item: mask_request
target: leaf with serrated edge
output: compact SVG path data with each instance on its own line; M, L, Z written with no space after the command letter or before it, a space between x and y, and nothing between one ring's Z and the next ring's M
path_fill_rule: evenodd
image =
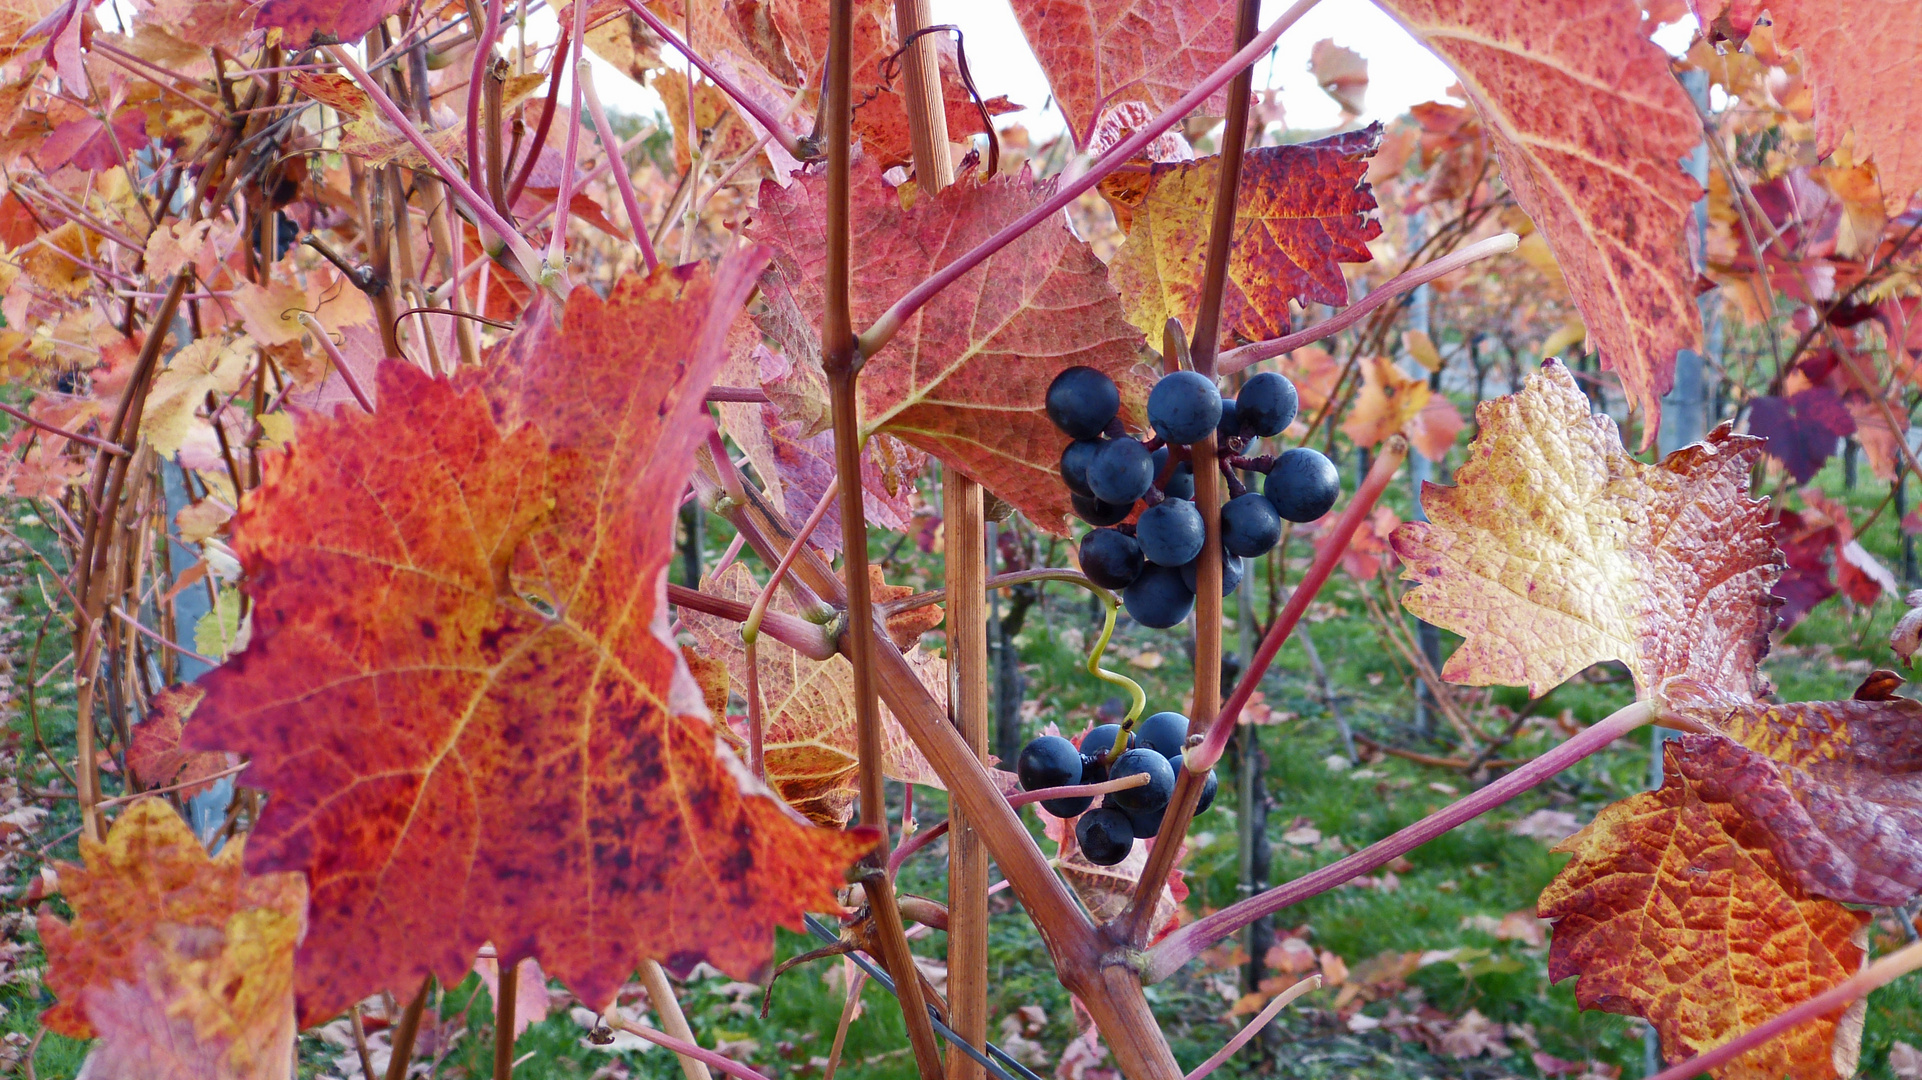
M1444 678L1469 685L1523 685L1538 696L1594 663L1616 659L1630 668L1639 697L1656 693L1670 676L1686 676L1706 688L1743 697L1752 694L1773 616L1770 595L1781 561L1767 527L1766 501L1748 498L1748 473L1761 451L1761 440L1731 433L1727 425L1652 466L1627 455L1612 419L1594 412L1564 365L1548 360L1519 393L1480 403L1477 434L1453 488L1425 483L1421 500L1430 521L1403 523L1392 539L1412 587L1403 599L1411 613L1466 638L1444 667Z
M725 747L666 628L664 584L678 506L706 429L704 395L722 358L725 329L745 301L763 256L754 250L726 260L715 274L696 264L618 280L606 302L580 289L559 322L536 309L487 366L446 384L395 361L381 366L378 416L343 407L333 420L311 420L236 516L234 534L254 602L250 648L202 680L209 692L187 734L195 747L234 749L252 758L246 782L272 793L249 852L250 867L308 871L316 913L299 962L303 1018L320 1019L373 991L410 995L428 973L458 983L484 941L512 960L531 955L593 1008L606 1005L644 957L684 972L701 960L745 977L769 960L774 925L798 926L802 910L831 906L845 867L873 838L808 827L752 782Z
M764 758L769 782L791 804L817 822L845 824L858 788L858 734L855 724L853 670L848 660L839 654L818 662L762 633L757 646L759 687L762 700ZM705 656L725 664L730 689L746 697L746 649L739 624L684 608L680 618ZM884 707L882 733L883 773L892 779L940 788L942 783L898 722ZM746 567L737 562L701 584L703 593L750 603L761 590ZM948 663L915 645L906 654L937 701L946 705ZM784 589L770 602L770 611L795 613L793 602Z
M1381 132L1379 124L1308 143L1258 148L1244 155L1234 238L1221 314L1224 329L1246 341L1280 338L1291 329L1290 301L1347 305L1350 294L1340 264L1368 262L1372 257L1365 243L1381 234L1381 223L1370 216L1377 203L1364 177ZM1178 317L1186 327L1196 323L1220 164L1218 155L1195 161L1151 164L1145 194L1131 211L1127 239L1111 267L1131 322L1151 336L1159 334L1167 318Z
M1105 268L1059 217L1029 231L933 298L865 366L859 385L862 436L888 432L960 469L1048 531L1065 535L1070 496L1058 477L1059 457L1068 440L1048 421L1044 406L1046 387L1059 372L1077 364L1095 367L1121 387L1124 418L1140 429L1152 376L1139 332L1127 324ZM1026 170L981 181L968 177L935 195L919 195L907 210L872 159L862 158L853 165L853 321L868 326L901 295L1046 198L1054 182L1037 180ZM778 256L763 283L769 309L761 325L794 363L818 370L825 256L825 175L817 171L801 174L786 190L764 181L758 214L748 233L775 248Z
M1864 953L1855 938L1870 916L1803 893L1772 855L1761 829L1729 802L1716 800L1687 777L1682 761L1692 752L1670 742L1667 776L1660 790L1638 794L1604 809L1590 825L1555 848L1575 857L1541 895L1536 914L1555 921L1549 966L1552 981L1580 975L1575 995L1583 1007L1646 1017L1661 1034L1664 1053L1673 1062L1704 1052L1841 982L1860 968ZM1852 1052L1863 1018L1860 1010L1812 1021L1735 1060L1717 1073L1720 1080L1828 1080L1853 1071Z
M1140 101L1154 114L1168 108L1233 55L1235 3L1226 0L1015 0L1012 7L1025 37L1044 73L1077 147L1085 147L1098 118L1107 108L1125 101ZM1219 91L1202 104L1202 112L1219 116L1225 111L1226 94Z
M236 916L249 912L275 912L299 925L307 897L301 877L283 872L253 876L241 870L248 837L237 837L210 858L187 823L162 799L146 797L129 805L102 841L80 839L81 864L59 865L61 891L74 914L71 923L43 913L37 924L49 958L44 982L58 999L41 1017L48 1030L83 1039L99 1034L85 1006L88 994L107 991L117 983L142 984L148 960L142 949L165 945L166 930L220 935Z
M1631 400L1643 411L1644 445L1652 444L1659 427L1660 399L1672 386L1676 351L1700 347L1701 319L1694 298L1695 275L1685 244L1699 190L1678 164L1702 141L1701 123L1689 98L1669 70L1669 56L1646 36L1641 4L1631 0L1579 0L1497 4L1460 0L1377 0L1378 4L1452 68L1484 121L1515 199L1546 236L1603 363L1618 373Z

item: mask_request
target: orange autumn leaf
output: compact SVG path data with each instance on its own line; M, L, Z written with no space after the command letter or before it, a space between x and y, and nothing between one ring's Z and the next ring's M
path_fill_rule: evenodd
M1235 5L1227 0L1013 0L1012 6L1023 33L1044 73L1077 148L1086 146L1099 118L1109 109L1125 102L1141 102L1154 115L1169 107L1231 57L1234 51ZM1201 106L1201 112L1220 117L1225 112L1226 92L1218 91Z
M1535 3L1485 4L1459 0L1381 0L1381 6L1452 68L1479 112L1516 200L1548 239L1593 342L1644 416L1645 442L1652 443L1659 426L1660 397L1672 387L1676 352L1700 346L1701 320L1693 298L1695 274L1684 242L1699 189L1677 164L1702 140L1701 122L1662 48L1648 39L1640 4L1631 0L1563 0Z
M131 985L135 997L154 991L153 979L176 986L177 993L162 988L162 1001L209 987L181 969L183 947L191 951L218 944L224 934L232 945L238 919L267 935L267 952L284 949L279 959L262 952L250 964L284 963L289 970L306 902L306 888L298 874L276 873L254 876L241 869L248 837L237 837L211 859L187 823L161 798L145 798L130 804L102 841L80 839L82 863L59 866L60 888L73 912L71 923L43 913L37 923L48 957L45 985L59 1000L41 1016L47 1029L76 1038L114 1035L98 1023L103 1014L111 1021L118 1011L100 1003L113 1000L117 985ZM293 1029L291 980L282 989L286 1043L291 1044ZM252 1021L262 1021L273 1001L260 1001L250 1011ZM250 1045L237 1042L228 1047L242 1065Z
M1411 613L1466 638L1442 670L1448 680L1473 685L1525 685L1537 696L1594 663L1614 659L1628 665L1639 696L1656 695L1667 678L1682 675L1726 694L1750 695L1774 616L1770 595L1781 561L1767 525L1766 501L1748 497L1748 473L1761 451L1761 440L1731 433L1727 424L1653 466L1629 457L1610 418L1593 413L1565 365L1548 360L1517 394L1483 402L1476 409L1480 430L1452 487L1425 484L1422 499L1429 521L1404 523L1392 537L1405 579L1416 583L1403 598Z
M1058 217L1027 232L923 306L865 366L859 383L861 434L890 433L971 476L1049 532L1064 533L1071 506L1057 469L1066 440L1044 414L1045 390L1057 373L1071 366L1088 365L1108 374L1121 387L1124 419L1140 429L1152 376L1139 332L1128 325L1104 266ZM853 167L853 322L865 328L907 291L1046 198L1055 182L1036 180L1028 171L981 180L971 176L906 208L873 159L864 157ZM769 181L761 186L760 209L747 234L775 248L775 263L762 282L769 309L760 325L798 367L818 373L825 258L825 174L810 170L785 189Z
M1380 125L1311 142L1253 149L1244 156L1234 238L1221 317L1225 330L1247 341L1283 336L1291 328L1290 301L1346 305L1350 295L1340 264L1366 262L1372 258L1365 243L1381 234L1381 224L1370 216L1377 203L1365 179L1368 158L1380 143ZM1170 316L1191 328L1196 322L1219 173L1219 156L1192 161L1150 164L1144 194L1137 185L1105 188L1129 234L1111 268L1131 322L1155 340Z
M1870 916L1803 892L1771 852L1765 831L1731 803L1706 791L1679 767L1684 750L1672 743L1665 748L1669 766L1663 786L1607 807L1587 827L1555 848L1574 857L1540 897L1537 914L1555 921L1549 964L1553 981L1580 975L1575 994L1582 1007L1643 1016L1657 1027L1666 1058L1674 1063L1706 1051L1835 985L1859 969L1864 952L1853 939ZM1719 1080L1827 1080L1852 1073L1864 1013L1860 1002L1846 1013L1809 1022L1717 1070Z
M757 643L757 675L762 704L764 760L769 783L790 804L817 823L843 825L848 821L859 786L858 732L855 725L853 666L840 654L818 662L763 633ZM746 651L739 624L684 608L680 617L703 655L724 668L729 689L746 698ZM894 717L882 707L882 769L892 779L939 788L941 781ZM948 662L915 644L929 611L939 618L939 608L918 609L919 624L907 627L907 658L938 703L946 704ZM761 586L738 561L701 584L702 593L751 604ZM770 604L771 612L798 613L789 593L780 589ZM874 590L877 603L890 599L885 590L909 591L883 585ZM881 568L871 566L877 585Z
M381 366L378 416L350 408L307 422L286 455L273 457L233 523L254 609L249 648L201 680L207 690L186 742L249 754L248 783L271 793L250 849L251 867L307 871L317 912L299 963L303 1018L318 1020L377 990L409 994L428 973L458 983L483 941L511 960L533 955L585 1002L604 1006L645 957L684 971L700 960L744 976L768 961L774 925L798 926L802 910L831 906L845 867L872 839L808 827L754 783L724 746L678 651L667 638L663 587L677 509L706 429L704 394L723 358L725 329L744 304L763 256L749 251L711 272L697 264L619 279L606 302L578 290L559 321L537 310L486 367L440 382L401 362Z
M1389 356L1371 356L1362 361L1363 386L1342 429L1357 446L1375 446L1396 432L1407 436L1416 449L1431 460L1439 460L1453 444L1464 424L1458 408L1444 395L1434 392L1426 379L1406 374Z

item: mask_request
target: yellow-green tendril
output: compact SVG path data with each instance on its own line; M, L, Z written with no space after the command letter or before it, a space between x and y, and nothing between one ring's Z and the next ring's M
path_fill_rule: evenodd
M1104 628L1090 655L1086 666L1090 674L1106 682L1123 687L1130 693L1132 703L1124 724L1124 731L1132 728L1133 723L1145 709L1146 701L1145 693L1139 684L1125 676L1101 667L1100 661L1112 636L1116 624L1118 605L1110 594L1102 597L1106 611ZM1126 737L1117 740L1117 746L1125 749Z

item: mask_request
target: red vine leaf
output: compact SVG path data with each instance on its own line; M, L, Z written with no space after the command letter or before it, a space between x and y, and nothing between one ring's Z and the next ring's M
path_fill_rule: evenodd
M1345 305L1350 297L1340 263L1371 260L1366 242L1380 235L1382 225L1370 216L1377 203L1365 179L1368 158L1380 144L1379 124L1308 143L1257 148L1244 156L1234 240L1221 316L1224 328L1248 341L1284 336L1291 327L1290 301ZM1129 235L1112 265L1131 322L1152 336L1173 316L1192 328L1196 321L1219 172L1219 156L1195 161L1151 164L1145 194L1112 186L1106 188Z
M1049 532L1064 533L1070 505L1057 468L1065 440L1044 415L1044 390L1057 373L1073 365L1088 365L1109 374L1123 389L1123 414L1139 428L1151 379L1139 333L1127 324L1102 264L1059 218L1030 230L924 305L866 365L860 381L862 436L890 433L970 475ZM1027 173L963 180L933 196L919 196L906 208L873 159L864 157L853 168L853 321L858 328L868 325L911 288L1046 198L1053 185ZM802 370L818 380L825 248L825 174L808 171L786 189L765 181L749 236L767 242L778 253L763 283L769 307L761 326Z
M1695 275L1684 243L1699 189L1677 164L1702 140L1701 123L1688 96L1670 72L1667 54L1647 38L1640 4L1631 0L1481 5L1461 0L1380 0L1381 6L1453 68L1484 122L1516 200L1546 236L1604 364L1618 373L1631 400L1644 412L1644 445L1653 443L1659 427L1660 397L1672 387L1675 353L1700 346L1701 319L1693 298Z
M1746 37L1763 9L1770 15L1776 47L1782 51L1801 50L1803 70L1813 88L1818 157L1826 158L1840 147L1846 135L1854 134L1857 159L1872 156L1880 176L1882 200L1892 213L1901 209L1922 185L1922 134L1911 121L1922 105L1922 6L1913 1L1840 7L1801 0L1691 0L1702 26Z
M752 251L710 273L697 264L619 280L607 301L581 290L559 321L537 308L489 366L447 384L400 362L381 366L378 416L347 409L309 422L234 518L234 540L255 606L248 650L201 680L208 692L186 740L194 749L231 749L251 756L247 782L272 792L250 848L249 866L308 873L315 917L299 961L303 1018L317 1020L378 989L408 994L428 973L458 983L486 940L510 960L534 955L585 1002L603 1006L647 956L684 971L703 960L745 976L769 959L773 925L798 926L801 910L831 903L843 870L871 838L809 828L745 778L741 764L719 744L699 691L665 632L664 576L678 507L706 426L703 396L723 356L725 329L745 301L763 256Z
M317 34L328 35L335 41L352 42L366 35L382 20L406 7L404 0L261 0L255 14L255 27L263 29L280 29L284 43L303 45Z
M1838 440L1855 432L1856 425L1848 409L1835 391L1826 386L1815 386L1786 397L1767 396L1754 398L1751 403L1749 429L1752 434L1768 440L1767 453L1782 463L1799 485L1808 483L1832 454Z
M1233 56L1235 5L1231 0L1013 0L1013 9L1028 42L1045 74L1077 147L1085 147L1099 117L1106 109L1126 101L1138 101L1157 114L1175 102ZM1217 92L1202 105L1203 112L1221 116L1225 110L1225 92Z
M149 797L130 804L102 842L81 838L82 863L58 866L61 890L74 914L71 923L44 913L37 923L48 957L46 984L59 1000L41 1016L47 1029L76 1038L115 1034L97 1022L114 1017L116 1010L99 1006L114 999L116 984L131 984L135 1000L151 990L149 966L161 962L163 980L184 974L170 961L178 956L181 935L219 938L235 934L235 921L276 915L285 935L283 963L290 968L307 894L298 875L281 873L252 876L241 870L247 836L238 837L210 858L191 829L164 800ZM290 983L282 987L287 1043L293 1036ZM162 1002L177 995L161 993Z
M180 798L189 799L209 789L211 782L207 778L235 764L230 754L184 751L179 747L184 723L190 718L204 696L204 690L196 684L180 684L165 688L153 695L148 716L132 728L126 763L142 785L149 788L181 783Z
M1430 521L1404 523L1392 538L1406 580L1418 583L1403 598L1410 612L1467 639L1443 667L1444 678L1473 685L1525 685L1537 696L1594 663L1616 659L1628 666L1640 697L1656 694L1666 679L1683 674L1720 693L1751 696L1773 616L1769 592L1781 563L1767 525L1767 501L1748 498L1748 472L1761 451L1761 439L1732 434L1726 425L1652 466L1629 457L1610 418L1594 413L1565 366L1551 359L1515 394L1484 402L1476 409L1480 430L1452 487L1424 484L1423 504Z
M1670 1062L1702 1053L1837 984L1859 969L1864 953L1854 938L1870 916L1804 893L1772 854L1767 830L1712 787L1695 782L1683 764L1692 751L1671 743L1665 749L1669 769L1662 787L1607 806L1590 825L1554 849L1575 856L1540 897L1537 914L1555 921L1548 970L1553 981L1579 975L1575 996L1583 1007L1646 1017L1656 1027ZM1812 1021L1737 1059L1719 1072L1720 1080L1827 1080L1852 1073L1864 1013L1860 1002L1845 1014Z
M817 823L846 825L859 787L858 733L855 726L853 667L843 655L818 662L763 634L757 643L758 679L764 720L764 758L769 783L791 805ZM729 689L745 698L747 658L739 624L683 608L680 617L702 654L725 667ZM941 789L941 781L892 714L883 706L883 773L893 779ZM761 588L744 565L736 563L700 586L706 594L751 603ZM945 659L921 649L910 637L907 657L937 702L946 707L949 668ZM893 598L886 593L912 591L879 583L880 567L872 566L877 603ZM770 604L770 611L797 613L788 593L781 589ZM939 608L919 609L939 616Z

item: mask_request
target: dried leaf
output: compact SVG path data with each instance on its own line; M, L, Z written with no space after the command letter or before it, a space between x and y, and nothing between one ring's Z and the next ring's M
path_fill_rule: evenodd
M1311 142L1254 149L1244 156L1233 247L1221 317L1225 329L1245 340L1267 340L1289 332L1291 300L1344 306L1350 297L1340 264L1370 261L1366 242L1381 234L1381 224L1370 216L1377 203L1364 179L1368 158L1380 143L1379 124ZM1121 290L1130 321L1154 339L1170 316L1195 325L1219 173L1218 156L1193 161L1150 165L1145 195L1133 206L1127 240L1112 266L1116 285Z
M1575 856L1539 899L1538 914L1555 921L1548 971L1554 981L1580 975L1575 994L1583 1007L1647 1017L1656 1026L1670 1062L1698 1054L1841 982L1860 967L1864 953L1854 938L1870 917L1804 893L1771 853L1764 831L1733 805L1710 795L1679 768L1683 749L1669 743L1667 777L1659 790L1633 796L1604 809L1591 825L1555 849ZM1831 1059L1849 1025L1859 1031L1863 1013L1857 1008L1838 1020L1831 1016L1810 1022L1733 1061L1719 1073L1721 1080L1826 1080L1852 1071Z
M1418 583L1403 598L1410 612L1467 638L1444 666L1444 678L1473 685L1525 685L1537 696L1593 663L1613 659L1627 664L1641 696L1655 694L1669 677L1685 675L1702 685L1744 697L1752 692L1773 616L1769 595L1782 564L1767 526L1767 501L1748 498L1748 471L1760 452L1760 440L1721 429L1651 466L1629 457L1611 419L1595 414L1564 365L1549 360L1521 392L1478 405L1479 433L1452 488L1425 484L1422 503L1431 521L1404 523L1392 538L1407 580Z
M1155 114L1170 106L1232 56L1235 5L1227 0L1103 0L1073 4L1062 0L1013 0L1013 9L1027 41L1045 74L1077 147L1085 147L1099 115L1122 101L1139 101ZM1225 92L1218 92L1201 105L1202 112L1217 116L1225 113Z
M1076 364L1096 367L1122 387L1124 416L1140 427L1151 377L1137 331L1127 325L1102 263L1058 220L1032 229L927 303L866 366L860 381L862 434L889 433L965 472L1050 532L1064 533L1070 506L1057 467L1065 440L1044 415L1044 390L1058 372ZM853 323L866 327L903 293L1047 197L1053 181L1036 181L1029 172L960 182L905 209L871 158L854 163ZM825 250L825 175L811 170L786 189L763 183L758 216L747 232L777 250L774 266L762 282L769 307L761 326L800 368L818 373Z
M250 367L250 357L238 344L216 336L197 339L177 351L154 380L141 421L142 433L158 454L171 458L177 455L210 392L223 400L236 392Z
M1353 50L1337 45L1331 38L1315 42L1310 52L1309 71L1323 91L1336 101L1346 115L1357 116L1364 112L1364 100L1369 80L1366 59Z
M1460 0L1382 0L1382 7L1453 68L1486 126L1511 191L1552 247L1593 342L1644 415L1645 444L1653 442L1659 427L1660 397L1672 387L1675 353L1682 348L1699 348L1702 322L1694 302L1694 273L1684 242L1699 189L1677 164L1701 141L1701 123L1686 93L1670 72L1667 53L1647 38L1640 4L1631 0L1481 5Z
M152 990L147 971L154 957L144 951L158 948L164 956L180 933L222 935L243 914L278 915L290 921L296 937L307 899L304 883L296 874L249 875L241 870L246 836L231 841L210 859L191 829L163 799L147 797L129 805L102 842L80 839L82 864L59 865L60 888L74 914L71 923L42 913L37 924L49 957L45 983L58 999L40 1018L48 1029L80 1039L107 1033L91 1021L100 1013L88 1006L91 995L108 992L117 984L133 984L136 995ZM291 936L284 943L290 963L293 943Z
M678 651L665 638L664 569L673 551L673 520L703 432L704 394L722 358L725 329L746 299L761 257L752 251L710 273L697 264L619 280L607 301L578 290L559 323L535 311L489 366L441 383L400 362L381 367L379 416L348 409L309 424L244 503L233 529L254 602L254 638L246 652L201 680L208 692L186 740L195 749L232 749L251 756L248 782L272 793L252 845L251 865L309 873L317 917L301 953L302 1016L319 1019L376 990L409 993L427 973L458 982L486 940L510 960L534 955L584 1001L604 1006L645 956L683 972L699 961L747 974L768 960L773 925L798 925L801 910L830 903L845 866L871 839L808 828L752 783L718 736Z

